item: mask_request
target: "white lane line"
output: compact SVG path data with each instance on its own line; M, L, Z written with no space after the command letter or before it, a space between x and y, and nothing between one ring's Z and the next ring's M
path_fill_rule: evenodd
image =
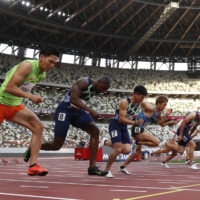
M172 184L170 183L175 184L189 184L186 182L174 182L176 181L172 182L173 181L169 182L171 181L167 182L157 182L160 183L168 183Z
M28 186L22 185L19 187L26 188L49 188L49 186L30 186L26 185Z
M120 185L112 185L112 187L117 188L125 188L129 189L127 188L134 189L144 189L161 190L174 190L174 188L155 187L146 187L138 186L134 186L126 185L128 186ZM78 186L76 185L83 186L94 186L94 184L90 183L78 183L62 182L57 182L53 181L55 182L48 181L48 184L58 185L62 184L63 185L69 185ZM23 180L19 179L21 180L11 179L0 179L0 181L9 182L19 182L20 180L20 184L22 182L28 183L32 183L32 180ZM107 184L97 184L99 183L95 184L95 186L100 187L111 187L111 185ZM36 180L33 182L38 183L47 184L47 182L45 181L40 181Z
M40 178L36 178L30 177L32 178L22 178L20 179L24 179L27 180L25 179L30 180L34 180L32 179L38 180Z
M144 191L134 190L118 190L112 189L109 191L122 192L146 192L148 191Z
M101 179L101 180L100 179L96 180L88 179L81 179L81 181L100 181L105 181L105 179Z
M39 199L37 198L42 199L46 199L61 200L82 200L80 199L65 198L53 197L43 196L29 195L20 194L8 193L1 193L0 191L0 195L10 196L21 197L26 197L35 198Z

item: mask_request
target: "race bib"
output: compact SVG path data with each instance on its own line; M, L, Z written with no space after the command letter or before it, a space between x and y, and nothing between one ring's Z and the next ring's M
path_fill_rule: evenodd
M136 133L140 133L141 132L141 128L139 127L135 127L134 132Z
M26 82L22 84L19 88L25 92L31 92L32 89L36 84Z

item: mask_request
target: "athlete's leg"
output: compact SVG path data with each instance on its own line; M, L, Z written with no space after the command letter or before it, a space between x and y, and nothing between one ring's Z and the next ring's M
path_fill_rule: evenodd
M109 171L111 166L116 159L118 155L122 152L122 143L121 142L117 142L113 144L113 151L110 155L108 160L107 163L105 170L108 171Z
M84 131L86 131L90 136L90 161L89 166L90 168L94 168L95 167L97 150L98 150L99 136L100 131L99 130L97 126L96 126L94 122L92 122L88 124L84 129Z
M27 128L32 131L32 135L30 143L31 153L30 165L37 163L37 160L40 148L41 147L43 130L44 126L43 125L39 119L34 113L29 110L25 108L24 109L20 111L13 116L12 121Z
M110 147L113 148L113 145L111 140L109 139L105 141L104 144L105 145Z
M155 155L164 153L168 153L172 150L170 148L166 146L165 148L156 150L156 151L151 153L151 155ZM175 140L174 139L170 139L168 142L172 144L175 144Z
M70 124L71 118L75 117L72 115L76 115L76 110L70 110L69 112L69 108L64 104L60 104L57 108L55 113L54 116L55 123L54 132L54 137L52 141L45 141L41 146L41 150L51 151L55 151L60 149L63 145L65 141Z
M186 161L190 160L189 159L189 154L190 148L187 144L186 149Z
M43 143L42 144L40 149L42 150L49 151L56 151L60 149L63 145L65 141L65 138L61 137L54 136L53 140L51 141L47 141Z
M131 151L131 147L130 143L125 143L127 144L122 144L122 149L121 153L125 155L128 155L130 152Z
M172 154L167 157L163 162L163 163L167 163L169 161L177 155L177 152L173 151L172 150Z
M194 153L196 146L196 145L193 140L190 140L187 145L189 148L189 156L190 164L188 165L192 165L193 163Z
M159 140L159 139L152 135L146 132L145 132L138 134L134 135L134 139L137 140L139 145L148 145L146 144L153 146L159 146L160 141ZM147 143L148 142L150 143Z
M122 165L124 167L125 167L133 161L134 161L135 158L141 154L142 146L143 145L139 145L136 150L136 152L132 153L128 158Z
M178 148L179 146L178 145L167 142L165 144L166 148L167 147L171 149L171 150L179 153L178 150L179 152Z

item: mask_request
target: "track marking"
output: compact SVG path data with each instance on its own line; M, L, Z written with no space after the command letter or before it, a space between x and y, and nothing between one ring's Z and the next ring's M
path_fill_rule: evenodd
M28 186L22 185L19 187L26 188L49 188L49 186L30 186L26 185Z
M148 191L144 191L134 190L120 190L112 189L109 191L122 192L146 192Z
M78 199L66 198L52 197L43 196L29 195L20 194L8 193L1 193L0 191L0 195L10 196L19 197L28 197L33 198L46 199L61 200L80 200L82 199Z
M165 181L167 182L157 182L160 183L166 183L179 184L185 184L183 183L188 184L187 182L174 182L170 181L172 182L168 181L169 182Z
M139 199L146 198L150 197L163 195L173 193L180 192L183 190L174 190L176 191L171 191L159 193L152 194L143 196L140 196L132 198L124 199L125 200L134 200Z
M194 184L192 185L183 186L177 187L170 187L173 189L179 189L177 190L172 191L157 193L148 195L135 197L133 198L123 199L126 200L133 200L137 199L146 198L150 197L163 195L172 193L184 191L184 188L192 187L199 186L200 184Z

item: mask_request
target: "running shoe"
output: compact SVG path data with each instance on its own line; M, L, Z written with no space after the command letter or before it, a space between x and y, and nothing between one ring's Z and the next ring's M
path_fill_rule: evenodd
M107 172L109 173L105 176L108 178L114 178L114 177L110 171Z
M123 169L119 167L118 171L119 171L125 174L132 174L125 168L123 168Z
M105 137L104 136L99 144L98 149L102 148L104 145L105 140L109 140Z
M200 169L194 164L190 165L187 167L194 170L196 170Z
M184 164L189 165L190 164L190 160L188 160L184 162L186 163ZM196 164L196 161L193 161L193 164Z
M25 162L28 162L31 156L31 153L30 146L25 152L23 155L23 158Z
M96 167L92 168L88 168L88 175L93 175L102 176L106 176L108 173L108 171L102 171L100 170Z
M163 163L163 162L160 164L166 168L170 168L169 164L168 166L167 163Z
M48 170L43 168L41 168L41 166L37 164L38 165L34 165L34 166L29 168L28 171L28 175L31 176L36 176L34 175L41 176L46 176L48 174Z

